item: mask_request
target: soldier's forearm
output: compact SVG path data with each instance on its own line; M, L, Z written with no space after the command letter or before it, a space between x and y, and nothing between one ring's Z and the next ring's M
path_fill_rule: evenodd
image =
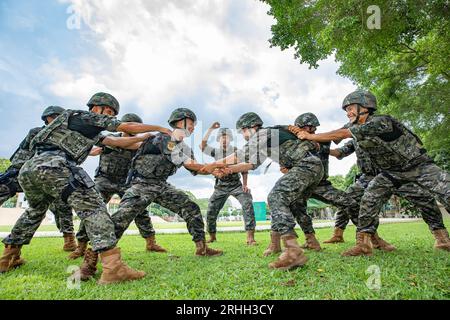
M103 140L102 142L104 145L126 149L135 144L142 141L142 137L137 136L129 137L117 137L109 136L104 139Z
M232 172L233 173L238 173L247 172L254 169L252 168L254 168L252 164L248 163L240 163L238 164L232 165L228 167Z
M232 165L237 164L237 155L238 154L234 153L229 156L225 158L215 161L214 164L223 164Z
M118 126L117 131L124 132L130 134L135 134L149 132L159 132L171 135L172 131L171 130L157 125L150 125L138 123L130 122L126 122L128 123L123 123Z
M339 130L332 131L325 133L315 134L311 134L306 137L306 139L313 141L320 142L330 142L336 140L340 140L350 138L352 137L350 130L346 129L337 129Z
M208 140L213 130L214 129L209 128L203 138L200 145L200 148L202 151L206 148L208 144L207 145L207 140Z

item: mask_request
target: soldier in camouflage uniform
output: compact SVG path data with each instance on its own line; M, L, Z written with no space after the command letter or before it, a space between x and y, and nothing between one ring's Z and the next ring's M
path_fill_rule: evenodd
M224 159L216 162L230 164L238 162L238 164L230 166L227 171L234 173L255 170L268 158L279 163L281 167L288 169L285 175L278 180L268 196L268 203L271 209L272 220L271 227L271 244L264 254L279 252L281 248L276 240L281 237L285 248L284 252L279 256L277 260L269 264L269 268L288 270L305 264L308 260L297 241L297 235L294 229L296 222L291 208L292 204L302 202L306 206L306 201L323 177L323 165L317 155L318 150L316 144L306 140L302 141L297 139L293 134L288 131L286 126L278 126L270 128L263 128L263 122L257 114L252 112L242 115L236 123L236 127L248 142L243 149ZM220 178L226 174L219 169L215 174Z
M127 189L126 182L131 163L136 151L123 148L104 146L96 147L91 151L91 155L100 155L99 165L96 171L94 180L96 187L106 204L108 204L112 197L115 195L122 197ZM135 222L141 235L146 241L146 247L147 251L158 252L166 252L166 250L157 244L155 238L155 231L148 211L145 210L135 218ZM76 250L69 256L69 259L76 259L84 255L89 241L84 224L81 223L77 234L78 246ZM125 115L120 119L123 123L127 122L144 123L138 115L130 113ZM127 137L131 135L125 133L121 133L113 136L120 136Z
M328 178L330 147L330 142L320 143L320 150L318 155L322 162L324 169L324 174L322 179L318 185L312 192L311 197L321 201L325 203L330 204L342 210L358 211L359 207L359 202L356 202L343 191L334 188ZM311 249L319 252L321 249L320 245L315 236L315 232L313 226L312 219L306 212L306 205L303 203L294 203L291 209L295 216L298 223L305 234L306 242L302 247L303 248ZM316 116L312 113L304 113L295 120L295 127L291 126L288 128L294 132L300 129L306 130L307 132L314 133L320 124L320 123ZM288 170L285 168L281 168L281 172Z
M136 271L128 267L121 259L120 249L116 247L117 239L114 232L114 225L106 210L104 202L94 187L95 185L84 170L79 166L87 157L92 147L100 141L105 145L121 147L142 141L142 137L118 138L101 136L102 131L120 131L134 134L143 132L156 131L171 133L169 129L158 126L145 125L136 123L122 123L113 117L119 112L119 103L112 95L105 93L97 93L88 102L89 112L85 111L67 110L37 134L31 144L31 149L36 151L35 156L24 164L19 175L19 181L29 202L30 206L15 224L10 235L3 239L5 249L0 259L0 273L9 271L23 264L24 260L20 257L22 245L29 244L35 232L39 226L50 204L57 199L61 199L74 209L84 224L94 250L86 252L85 259L92 252L91 258L96 260L96 253L100 254L103 270L99 284L105 284L138 279L145 276L144 272Z
M371 255L373 246L371 239L377 228L378 215L383 204L397 191L406 184L412 183L429 192L447 207L450 205L450 175L438 167L428 155L419 138L410 130L396 119L386 115L374 115L377 108L375 96L370 92L359 90L348 95L344 100L342 106L352 124L349 128L345 128L326 133L313 135L306 133L299 133L297 137L320 142L339 140L353 138L357 146L366 153L377 170L377 174L365 190L362 200L358 217L357 238L357 245L342 254L345 256ZM450 241L447 229L443 228L432 232L436 239L435 247L450 251Z
M253 199L247 184L248 173L242 173L244 183L242 184L240 180L240 174L233 174L221 179L216 179L214 192L209 201L207 213L207 229L210 236L208 243L216 241L216 227L218 214L223 207L229 196L233 196L238 200L242 207L246 233L247 231L247 245L256 245L257 243L254 238L256 225L253 204ZM206 154L218 160L235 153L238 150L230 145L233 135L230 129L226 128L221 128L217 136L217 142L219 142L220 148L212 148L206 143L213 130L220 127L220 123L216 122L210 127L202 141L200 148Z
M32 140L44 127L38 127L31 129L11 158L10 157L11 164L4 174L0 176L0 206L6 201L17 193L22 191L18 179L19 172L25 162L32 158L34 154L30 149L30 144ZM64 240L63 251L71 251L75 250L76 246L74 234L73 219L72 209L65 203L57 200L51 204L49 208L54 215L57 228L63 235ZM57 106L48 106L43 112L41 116L42 121L47 125L51 123L55 119L62 113L64 112L64 108Z
M445 228L442 215L438 206L435 200L431 194L413 183L408 183L393 191L394 195L405 198L417 208L421 210L421 214L424 220L428 225L431 232L437 231ZM332 150L331 154L337 158L341 159L354 153L357 155L357 164L361 173L357 177L355 183L346 190L348 197L352 197L356 202L360 202L369 183L377 174L377 170L370 161L370 159L358 145L352 139L346 143L343 147ZM345 229L350 219L356 225L358 225L358 216L359 210L355 211L351 210L341 210L336 213L335 231L333 237L326 243L333 243L344 242L343 235ZM377 239L372 238L372 242L377 248Z
M223 251L210 248L206 245L203 219L198 205L190 199L186 193L176 189L167 182L168 177L175 173L182 165L194 175L211 173L217 166L208 166L197 163L194 158L192 150L183 142L183 138L190 135L194 130L197 119L195 114L187 108L178 108L172 112L168 122L173 129L184 132L183 136L172 138L166 134L158 134L147 139L141 146L132 162L131 171L131 185L125 192L117 212L112 215L112 219L115 225L116 236L119 240L124 232L137 215L144 211L150 204L154 202L181 216L186 222L187 228L195 243L197 256L216 256L221 255Z

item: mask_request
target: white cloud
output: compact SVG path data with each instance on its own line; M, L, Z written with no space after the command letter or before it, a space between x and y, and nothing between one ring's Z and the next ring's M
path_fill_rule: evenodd
M182 104L193 108L204 121L220 120L227 126L232 126L240 114L249 111L259 112L268 125L292 123L300 113L311 111L317 114L322 124L320 131L335 129L347 121L345 115L339 108L343 95L355 88L349 81L336 75L337 66L332 59L325 60L318 70L310 70L293 58L293 51L269 47L270 27L274 21L266 14L268 6L259 1L247 0L224 1L220 0L127 1L117 0L64 0L78 9L84 21L80 34L97 43L98 51L86 53L75 66L52 60L41 69L54 80L47 88L53 94L83 105L93 92L103 90L114 93L124 106L133 105L147 119L164 121L171 109ZM252 175L251 182L256 200L265 196L277 177L274 172L264 176ZM345 174L354 161L354 157L341 161L331 160L331 174ZM193 188L194 193L205 195L207 188Z

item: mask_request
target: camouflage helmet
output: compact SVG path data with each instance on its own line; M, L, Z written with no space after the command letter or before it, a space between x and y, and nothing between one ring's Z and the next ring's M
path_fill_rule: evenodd
M295 125L301 128L307 126L316 127L320 126L320 123L317 117L312 113L303 113L305 114L301 114L295 121Z
M168 121L169 125L173 128L175 128L174 124L178 121L186 119L190 119L194 121L195 123L197 122L197 118L194 112L191 110L187 108L178 108L174 110L170 116Z
M357 90L353 92L346 96L342 104L342 109L344 109L348 106L352 104L356 104L360 105L365 108L374 110L375 112L377 109L377 102L376 98L371 92L362 90Z
M219 141L222 136L228 136L231 142L232 140L233 142L233 134L231 130L232 129L226 128L220 128L217 135L217 141Z
M58 115L62 114L65 110L65 109L59 106L48 106L43 112L41 116L42 121L44 121L45 122L47 117L50 116L54 115Z
M240 117L236 123L236 129L250 128L253 127L258 126L262 126L263 122L261 118L257 114L253 112L248 112L250 113L246 113Z
M121 122L132 122L143 123L143 121L137 114L131 113L127 113L121 118Z
M101 92L94 94L88 102L87 105L90 109L94 106L108 106L112 108L115 112L116 115L119 114L120 109L120 105L116 98L110 94Z

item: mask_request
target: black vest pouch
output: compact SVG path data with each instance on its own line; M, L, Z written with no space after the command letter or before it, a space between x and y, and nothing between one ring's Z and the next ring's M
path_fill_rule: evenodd
M382 170L381 175L385 177L389 180L390 180L394 187L398 189L399 188L403 185L402 181L393 177L392 175L385 171L383 171Z
M17 178L19 174L19 170L15 168L10 167L4 173L0 173L0 184L3 184L8 185L8 184L12 178Z
M83 168L79 167L69 167L71 174L69 178L69 184L63 191L61 195L61 199L66 203L71 194L75 191L80 188L87 189L93 188L95 185L94 181L90 177Z

